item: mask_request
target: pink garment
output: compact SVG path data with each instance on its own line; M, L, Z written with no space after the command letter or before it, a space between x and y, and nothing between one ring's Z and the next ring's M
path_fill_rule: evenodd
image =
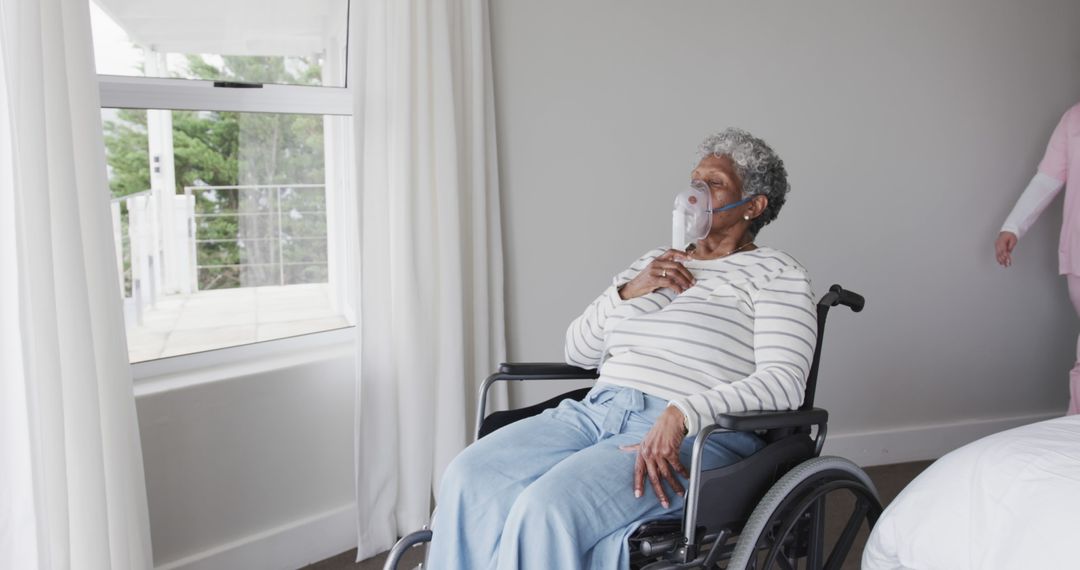
M1070 402L1066 415L1080 414L1080 362L1070 371Z
M1055 129L1048 144L1046 152L1038 168L1040 173L1065 183L1066 192L1064 201L1063 220L1059 244L1059 273L1065 275L1080 275L1080 175L1070 180L1069 172L1080 172L1080 113L1080 104L1076 104L1066 112Z
M1069 172L1080 172L1080 104L1076 104L1065 113L1052 134L1045 154L1038 168L1039 173L1065 184L1065 194L1062 225L1059 244L1059 273L1067 276L1070 296L1078 315L1080 315L1080 175L1070 179ZM1080 338L1078 338L1077 359L1069 375L1070 400L1067 415L1080 414ZM1032 213L1035 217L1049 202L1056 190L1045 194L1049 197L1039 202ZM1027 219L1023 223L1030 224L1034 219Z
M1077 349L1077 360L1069 375L1070 401L1066 415L1080 414L1080 338L1078 338ZM1067 281L1070 298L1078 315L1080 315L1080 276L1072 275L1067 275Z

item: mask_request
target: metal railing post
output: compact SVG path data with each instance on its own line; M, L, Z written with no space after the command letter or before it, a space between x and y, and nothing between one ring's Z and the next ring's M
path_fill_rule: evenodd
M143 311L141 293L141 280L137 278L133 278L132 283L132 298L134 303L136 322L141 327L143 323Z
M196 203L197 199L192 196L191 187L184 187L184 193L186 201L185 209L190 203L191 211L191 216L188 222L187 235L189 247L189 270L191 281L191 291L195 292L199 291L198 261L197 257L198 253L196 245L196 240L197 228L195 224Z
M156 306L158 287L156 275L155 271L156 267L154 262L155 258L153 255L149 255L147 259L150 295L150 306Z
M282 234L281 197L282 186L278 186L276 189L277 228L278 240L278 247L279 285L284 286L284 262L283 255Z

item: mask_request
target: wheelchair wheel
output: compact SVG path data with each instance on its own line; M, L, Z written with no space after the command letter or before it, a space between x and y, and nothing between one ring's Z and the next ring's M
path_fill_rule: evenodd
M766 494L754 510L743 529L728 564L727 569L767 570L778 569L839 570L851 552L855 539L862 528L872 529L882 511L877 492L869 476L853 463L840 457L818 457L803 462L784 475ZM826 540L825 515L827 508L830 513L846 514L846 521L836 537Z

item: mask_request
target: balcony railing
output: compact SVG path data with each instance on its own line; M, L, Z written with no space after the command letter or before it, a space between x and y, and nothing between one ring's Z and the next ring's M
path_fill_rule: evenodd
M282 285L327 282L327 236L325 186L318 184L202 186L185 187L185 195L194 198L192 261L198 290L251 286Z
M118 275L133 317L142 325L144 305L156 305L159 296L215 289L328 282L327 230L325 185L316 184L279 184L275 185L201 186L185 187L183 196L148 190L111 200Z

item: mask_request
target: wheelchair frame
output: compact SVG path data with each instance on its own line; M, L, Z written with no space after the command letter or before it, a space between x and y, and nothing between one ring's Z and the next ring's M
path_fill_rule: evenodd
M720 414L716 423L700 428L693 446L690 477L682 519L663 519L642 524L629 539L638 546L636 563L649 570L684 568L710 568L727 559L727 568L757 568L757 552L768 549L764 568L795 568L797 559L806 556L808 569L838 569L844 558L836 559L840 548L845 558L864 518L872 529L883 508L870 478L849 460L820 456L827 431L828 411L813 406L826 319L830 308L842 304L859 313L866 304L862 296L834 284L817 304L817 339L802 406L795 411L761 411ZM482 383L479 393L475 430L477 439L506 424L522 419L587 390L578 390L528 408L485 415L489 390L494 383L504 381L596 379L599 372L560 363L505 363ZM764 432L775 437L765 448L741 461L712 470L702 470L702 456L707 438L716 431ZM854 512L827 561L823 557L824 496L835 490L847 490L856 497ZM752 491L743 497L728 496L726 504L708 514L705 529L721 527L709 535L699 524L703 487L722 480L726 488L743 488ZM414 546L431 540L432 531L425 528L401 538L389 553L383 570L395 570L405 552ZM737 531L739 540L732 548L727 542ZM808 436L816 428L812 442Z

